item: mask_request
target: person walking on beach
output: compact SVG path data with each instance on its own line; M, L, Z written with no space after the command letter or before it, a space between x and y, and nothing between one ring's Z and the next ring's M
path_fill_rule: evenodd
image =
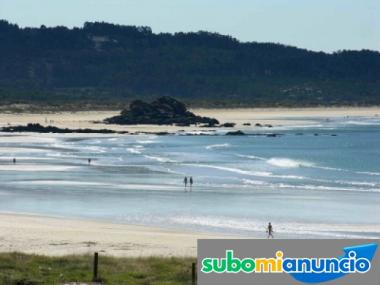
M188 180L186 176L185 176L184 180L185 190L185 192L187 188L187 184Z
M190 186L190 191L192 191L193 179L192 175L189 180Z
M268 239L271 238L273 239L274 238L273 234L274 230L273 232L273 226L272 228L271 222L269 222L267 227L267 231L268 237L267 237Z
M16 164L16 158L13 158L13 164Z

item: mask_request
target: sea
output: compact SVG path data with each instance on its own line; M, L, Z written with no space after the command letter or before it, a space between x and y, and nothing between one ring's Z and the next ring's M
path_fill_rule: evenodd
M0 133L0 213L24 213L46 216L96 220L164 228L184 231L216 233L225 235L266 238L266 227L269 221L273 224L275 238L380 238L380 117L339 117L331 119L312 118L312 124L293 124L289 126L260 127L244 126L245 136L226 136L227 129L219 129L214 132L181 132L175 135L135 135ZM193 185L184 186L184 177L193 178Z

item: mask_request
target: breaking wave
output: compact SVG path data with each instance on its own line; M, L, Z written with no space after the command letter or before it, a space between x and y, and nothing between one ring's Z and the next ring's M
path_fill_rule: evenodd
M311 163L303 161L290 159L288 158L271 158L267 160L267 163L274 166L285 168L290 168L307 167L311 167L315 166Z
M222 144L217 144L209 145L204 148L208 149L216 149L223 148L227 148L231 146L229 143L226 143Z

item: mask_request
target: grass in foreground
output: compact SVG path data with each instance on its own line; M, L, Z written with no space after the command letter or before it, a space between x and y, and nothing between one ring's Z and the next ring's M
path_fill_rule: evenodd
M89 255L81 256L50 257L17 253L0 253L0 285L56 285L65 282L90 282L92 278L92 273L93 257ZM99 260L99 276L104 284L111 285L133 284L140 285L160 285L191 284L191 264L196 260L191 258L161 258L157 257L141 258L124 258L106 257L100 255Z

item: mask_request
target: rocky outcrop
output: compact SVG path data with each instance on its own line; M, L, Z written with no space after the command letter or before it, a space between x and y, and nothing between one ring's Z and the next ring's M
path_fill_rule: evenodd
M235 127L236 124L235 123L227 122L221 125L220 126L220 127L231 128Z
M3 132L26 132L47 133L101 133L105 134L120 133L129 133L127 132L117 132L112 130L104 129L97 130L91 129L76 129L60 128L52 126L43 126L37 123L37 124L30 123L25 126L19 125L21 126L16 126L4 127L0 130Z
M236 130L238 131L227 132L226 135L229 136L242 136L246 135L245 133L240 130Z
M186 106L181 102L170 97L162 97L150 103L139 100L136 100L131 103L128 110L126 109L121 112L120 115L105 119L105 123L110 124L130 125L135 124L173 125L174 124L182 126L188 126L194 124L206 124L209 126L214 126L220 123L216 119L198 116L187 110Z

